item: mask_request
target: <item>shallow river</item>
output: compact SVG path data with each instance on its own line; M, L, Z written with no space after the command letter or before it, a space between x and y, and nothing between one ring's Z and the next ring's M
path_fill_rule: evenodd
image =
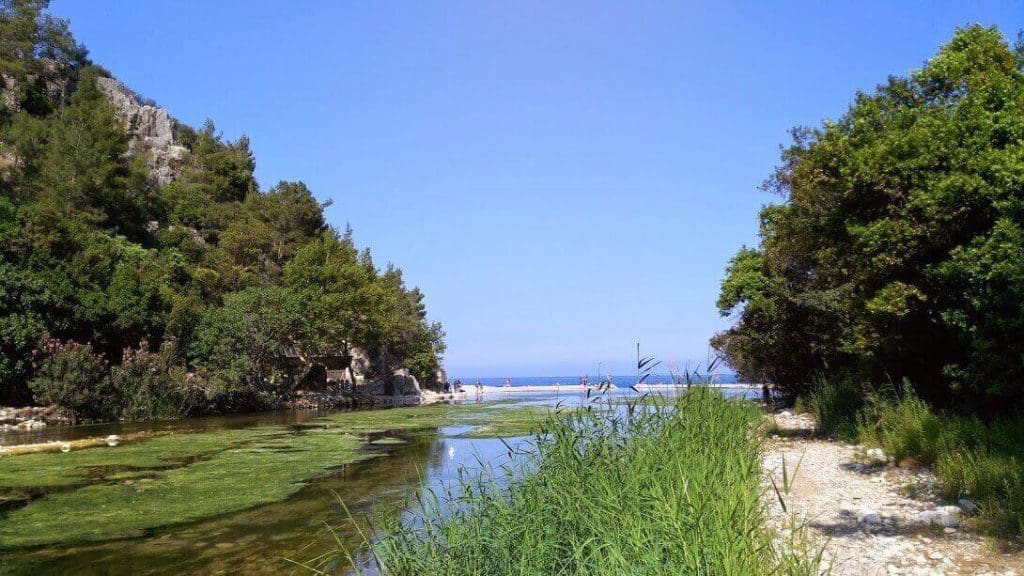
M403 439L403 444L368 445L361 449L376 455L370 459L340 466L312 480L285 500L191 523L162 527L103 542L6 548L0 540L0 574L258 574L309 573L289 561L310 562L322 557L320 567L339 574L350 571L334 538L351 550L360 542L353 525L338 499L358 518L380 505L398 506L424 487L440 491L451 485L461 469L478 469L481 461L496 466L507 460L509 447L523 444L529 439L466 438L456 437L472 427L463 425L387 432L374 435ZM248 416L196 419L170 423L132 424L52 429L32 435L32 441L74 438L141 431L215 431L306 422L325 414L296 412L279 412ZM502 406L526 404L547 406L579 404L587 399L578 394L511 394ZM0 523L10 522L9 510L1 510ZM730 395L745 394L746 390L726 389ZM0 459L0 475L5 462L17 457Z

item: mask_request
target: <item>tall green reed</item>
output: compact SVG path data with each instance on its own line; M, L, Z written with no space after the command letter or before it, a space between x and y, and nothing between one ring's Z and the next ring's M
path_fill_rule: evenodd
M552 417L528 450L516 454L514 466L461 479L459 494L451 503L429 492L413 508L420 511L414 519L387 510L375 517L378 536L364 544L382 574L393 575L542 575L779 574L799 575L820 573L820 557L807 552L799 538L777 532L768 521L761 466L763 418L755 406L701 386L674 398L565 411Z

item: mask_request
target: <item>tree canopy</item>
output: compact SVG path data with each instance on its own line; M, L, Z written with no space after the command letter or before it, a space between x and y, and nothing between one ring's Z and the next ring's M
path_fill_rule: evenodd
M89 418L135 417L272 406L300 385L314 358L359 348L378 361L373 368L382 376L406 366L425 383L432 382L444 347L441 326L428 322L420 291L406 287L398 268L376 268L369 253L357 250L350 231L339 233L326 222L323 203L301 182L283 182L262 191L254 177L255 161L246 138L226 142L209 121L199 131L179 123L174 138L188 150L171 182L162 186L148 174L141 158L129 154L130 136L96 81L107 73L87 60L85 50L72 37L65 22L46 15L43 0L0 0L0 106L0 402L56 401Z
M734 327L714 337L713 344L748 379L772 381L797 394L811 384L817 374L843 372L867 379L909 379L923 396L935 402L997 411L1024 399L1024 49L1011 46L997 29L973 26L961 29L921 69L904 77L892 76L872 93L858 93L848 111L840 119L793 131L793 144L783 150L781 164L764 187L781 195L783 202L766 206L761 213L760 246L743 249L730 261L717 304L721 314L737 319Z

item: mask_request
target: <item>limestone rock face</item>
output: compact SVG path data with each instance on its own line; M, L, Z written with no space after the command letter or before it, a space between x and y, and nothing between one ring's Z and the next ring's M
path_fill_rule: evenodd
M365 394L377 396L419 396L421 393L421 388L417 379L412 375L408 369L403 368L395 371L390 378L384 377L377 378L367 383L360 391Z
M20 108L20 103L17 97L17 83L14 78L6 74L0 73L0 104L6 108L11 112L17 112Z
M142 158L152 179L159 185L165 185L173 180L187 152L186 148L175 142L173 121L165 109L140 102L137 96L113 78L101 77L96 79L97 86L105 95L114 107L116 115L124 122L126 131L130 139L128 153Z

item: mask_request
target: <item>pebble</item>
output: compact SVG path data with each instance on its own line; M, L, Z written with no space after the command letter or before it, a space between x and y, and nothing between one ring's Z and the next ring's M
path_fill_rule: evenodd
M975 503L970 500L966 499L960 499L957 505L963 510L970 513L975 513L979 511L978 507Z
M863 515L860 519L860 523L871 525L877 525L882 524L883 520L881 516L876 513L872 512Z
M922 523L928 525L933 525L945 527L955 527L959 526L961 509L957 506L940 506L933 509L924 511L918 514L918 520Z
M879 462L886 462L887 458L885 452L880 448L870 448L865 453L868 458L874 461Z
M789 512L784 512L775 504L776 514L790 522L795 518L814 519L809 532L822 536L825 542L824 563L834 562L832 574L836 576L859 576L863 574L965 574L978 572L978 561L992 554L981 547L981 540L970 533L959 534L961 522L976 509L976 504L964 498L952 506L938 506L937 480L927 467L902 468L880 466L888 456L883 451L828 441L798 439L774 444L773 450L766 455L766 469L779 470L782 459L802 459L804 474L810 476L815 491L789 497ZM785 424L792 428L804 426L791 417ZM1015 571L994 570L986 565L988 571L1002 576ZM902 485L911 485L914 490L898 490ZM935 525L936 531L919 529Z

